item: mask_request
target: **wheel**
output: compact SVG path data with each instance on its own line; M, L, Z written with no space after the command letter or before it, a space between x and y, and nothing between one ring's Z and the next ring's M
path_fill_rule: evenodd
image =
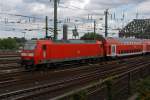
M25 65L25 70L29 71L33 71L37 69L36 66L29 66Z
M31 69L30 66L25 65L24 67L26 71L27 70Z

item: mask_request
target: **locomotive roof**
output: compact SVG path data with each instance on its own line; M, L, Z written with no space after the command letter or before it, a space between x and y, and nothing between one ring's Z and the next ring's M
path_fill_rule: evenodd
M94 40L56 40L52 42L57 43L65 43L70 44L68 43L73 44L78 44L91 43L96 43L98 41Z
M89 44L102 43L100 41L94 40L29 40L25 43L30 44L36 44L36 42L41 43L58 43L71 44Z
M29 40L25 42L28 43L32 43L30 44L35 43L36 43L37 40Z

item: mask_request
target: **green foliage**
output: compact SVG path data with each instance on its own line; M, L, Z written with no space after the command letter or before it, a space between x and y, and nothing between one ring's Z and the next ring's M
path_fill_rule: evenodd
M0 50L15 50L19 48L19 46L23 45L21 44L23 40L24 39L14 38L7 38L5 39L0 39Z
M139 96L137 100L150 100L150 77L147 78L143 80L142 80L136 84L136 90L139 94Z
M20 38L15 37L14 39L17 43L19 46L20 47L22 47L26 41L26 39L24 37Z
M80 92L76 94L75 94L72 96L71 97L69 100L87 100L87 93L85 91L81 91L83 92Z
M85 35L80 38L83 40L95 40L93 39L100 40L104 40L103 36L98 34L90 33L86 33Z

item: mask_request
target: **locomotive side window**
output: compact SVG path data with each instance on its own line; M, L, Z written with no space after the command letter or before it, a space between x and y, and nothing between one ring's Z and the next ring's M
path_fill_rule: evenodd
M43 58L46 58L47 54L46 49L47 51L47 46L46 45L42 45L43 53Z
M44 44L42 47L43 50L46 50L47 48L46 44L45 46Z

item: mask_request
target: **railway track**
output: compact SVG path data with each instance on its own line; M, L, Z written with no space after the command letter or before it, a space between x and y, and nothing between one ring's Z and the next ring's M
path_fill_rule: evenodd
M72 80L72 79L69 81L64 81L60 86L59 84L57 85L51 86L54 88L55 86L55 89L50 90L52 89L47 90L48 86L46 88L45 86L45 90L41 91L38 90L40 90L44 88L44 87L41 87L37 88L36 92L39 92L35 94L34 92L33 94L34 89L30 95L26 96L24 96L24 99L27 99L35 97L35 98L39 95L43 96L44 97L48 96L49 97L43 99L53 98L53 96L56 96L57 97L57 95L54 95L57 94L63 94L66 89L66 92L68 88L68 92L70 87L70 91L76 84L77 87L77 83L79 87L77 88L82 88L82 86L86 85L88 83L92 82L94 80L104 79L105 78L109 76L109 75L106 74L110 72L105 71L107 72L102 72L102 73L99 71L95 71L95 72L83 75L84 76L79 76L79 77ZM110 71L111 72L118 72L116 71L120 69L115 69ZM145 66L149 66L149 64L147 64L141 63L142 67L143 65ZM132 70L130 69L126 71ZM56 90L57 88L57 92L55 92ZM120 72L123 73L123 72L124 71ZM54 94L53 93L54 91Z
M11 51L5 50L4 51L0 51L0 55L3 54L8 55L17 54L19 53L15 51Z
M5 74L13 72L18 72L16 71L22 70L20 64L19 65L20 58L20 54L16 52L10 52L12 51L8 52L3 52L5 51L1 52L0 53L0 74Z
M20 57L4 57L0 58L0 64L5 64L14 63L18 63L20 59Z
M77 68L73 68L55 71L49 71L43 72L41 71L29 73L30 72L19 73L13 76L10 74L11 77L7 77L10 75L2 75L3 78L1 79L0 77L0 86L4 88L1 88L0 91L0 99L14 99L18 100L25 99L30 99L34 97L38 97L39 100L40 100L40 97L51 98L52 98L66 91L71 90L71 87L78 86L76 85L81 86L91 82L94 80L103 79L109 76L118 74L136 68L136 67L144 65L145 67L148 63L149 66L149 64L148 60L150 59L149 56L146 58L142 57L126 59L122 60L114 61L106 63L90 64L88 66L84 66ZM67 88L69 90L64 90ZM59 93L58 91L59 89Z

